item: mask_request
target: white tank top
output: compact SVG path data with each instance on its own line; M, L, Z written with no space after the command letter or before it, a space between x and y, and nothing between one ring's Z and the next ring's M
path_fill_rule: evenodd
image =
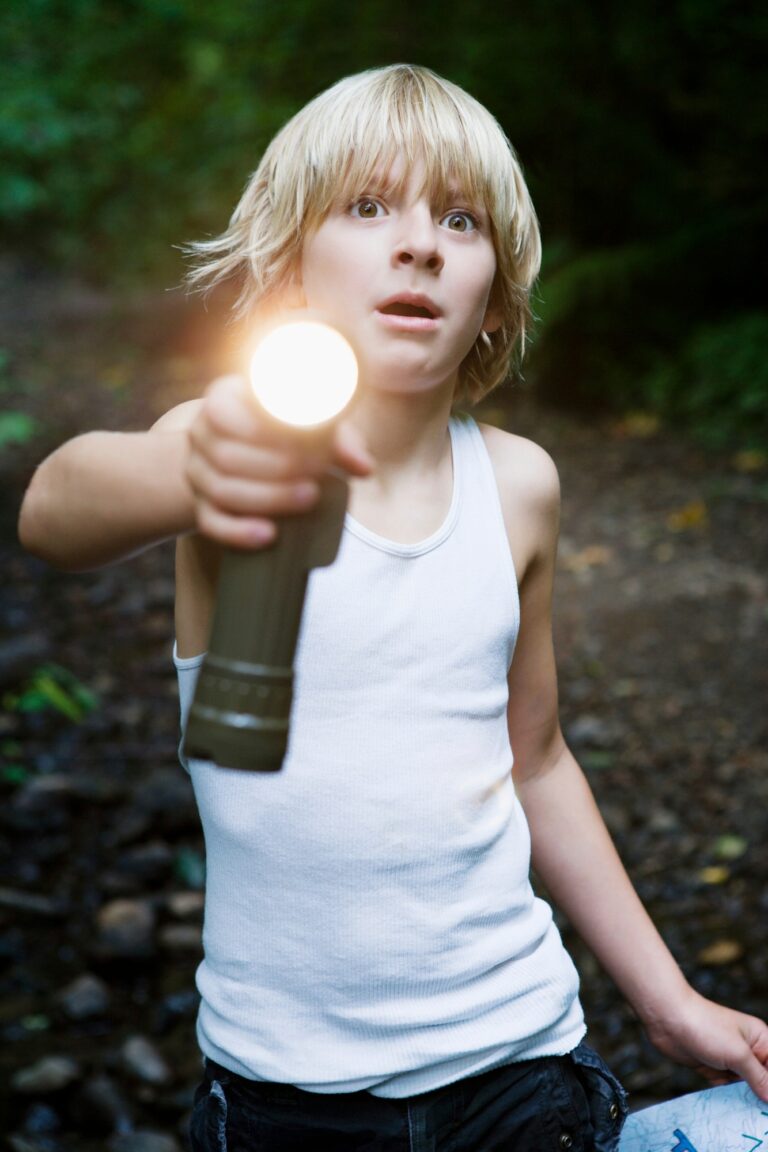
M247 1078L289 1083L321 1094L366 1089L379 1096L400 1097L420 1093L516 1060L568 1052L585 1034L576 975L546 903L535 897L529 883L529 831L511 779L512 754L506 725L507 675L520 622L517 586L492 467L480 430L469 418L450 422L454 475L451 507L441 528L419 544L402 545L377 536L348 515L336 563L311 574L299 641L289 753L281 773L259 774L192 760L189 764L206 839L207 873L203 960L196 975L201 998L197 1034L204 1054ZM177 660L184 725L203 656Z

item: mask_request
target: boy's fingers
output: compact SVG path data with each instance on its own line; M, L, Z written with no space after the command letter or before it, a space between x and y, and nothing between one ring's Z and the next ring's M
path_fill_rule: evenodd
M208 440L200 438L193 440L197 455L189 459L190 467L200 466L223 475L270 482L295 480L322 470L313 468L296 451L289 449L283 450L232 439L219 437Z
M732 1036L724 1054L723 1063L719 1066L724 1070L720 1073L714 1061L705 1071L708 1079L715 1083L726 1083L735 1078L743 1079L761 1100L768 1101L768 1029L764 1023L756 1018L736 1013L738 1037Z
M768 1102L768 1069L750 1052L735 1070L740 1077L744 1079L755 1094L762 1100Z
M232 436L244 439L255 439L264 436L265 428L244 378L236 376L217 377L207 388L203 402L200 420L194 424L192 430L202 438L212 435Z
M351 425L341 422L330 436L314 437L266 416L255 401L244 378L235 375L215 379L208 387L200 420L192 428L190 434L194 444L218 466L226 470L252 470L255 475L265 475L261 465L265 463L273 475L319 474L327 468L331 459L350 473L364 475L370 471L373 463L358 432ZM244 451L229 461L227 455L238 443ZM244 452L263 451L264 457L246 456Z
M203 535L226 546L243 549L256 549L269 546L276 538L277 530L275 523L269 519L258 517L244 517L230 516L220 512L210 505L204 505L198 509L197 520L198 531Z
M266 517L303 511L312 507L318 498L319 490L316 480L304 477L287 481L272 481L238 475L228 475L210 467L204 460L191 461L188 470L188 480L200 507L208 506L227 516Z
M743 1062L743 1068L737 1069L755 1093L764 1101L768 1101L768 1028L764 1022L756 1018L748 1018L747 1026L743 1031L748 1047Z
M217 471L265 481L273 481L320 475L332 462L353 476L368 476L375 464L361 434L348 420L341 420L327 440L307 441L295 431L263 417L253 400L246 380L239 376L224 376L214 380L208 387L202 411L189 433L193 449Z
M255 410L256 409L251 392L244 377L233 374L215 378L206 388L204 400L207 406L216 408L220 405L226 406L235 403L239 405L246 405Z

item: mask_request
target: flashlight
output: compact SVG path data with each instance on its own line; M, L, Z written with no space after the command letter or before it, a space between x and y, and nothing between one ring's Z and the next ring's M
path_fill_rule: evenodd
M186 730L184 752L187 757L211 760L223 767L267 771L280 770L286 753L293 691L293 666L309 571L333 563L339 547L347 501L347 482L331 471L320 479L320 499L310 512L282 517L276 542L260 551L223 550L209 648L200 672ZM350 346L339 332L318 320L299 320L272 329L257 346L251 362L250 378L255 398L270 417L292 426L308 445L328 439L334 421L352 397L357 383L357 362Z

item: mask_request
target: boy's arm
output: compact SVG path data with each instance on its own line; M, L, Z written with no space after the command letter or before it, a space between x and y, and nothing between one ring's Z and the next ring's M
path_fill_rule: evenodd
M191 492L185 480L187 435L182 422L185 415L178 410L179 426L174 426L174 418L146 433L89 432L68 441L41 463L34 475L22 502L18 524L20 542L26 549L65 571L87 570L120 560L166 539L191 530L194 525L194 510Z
M326 460L308 461L297 452L295 440L259 416L244 380L238 377L225 377L213 382L204 399L183 403L160 419L148 433L90 432L69 441L41 463L26 492L19 517L19 536L24 547L57 567L71 571L85 570L118 561L172 537L197 530L220 544L257 548L271 542L276 530L272 517L306 509L317 499L316 475L332 462L358 476L368 473L371 464L356 432L342 423L338 426Z
M558 721L556 673L551 634L551 606L559 512L559 488L555 466L540 459L536 483L527 482L524 513L518 520L531 543L521 581L521 627L509 682L509 728L514 757L514 782L531 830L533 863L551 895L635 1009L655 1046L671 1058L696 1067L714 1082L728 1079L728 1072L744 1078L761 1098L768 1099L768 1029L761 1021L707 1001L690 987L638 898L620 860L582 772L566 745Z

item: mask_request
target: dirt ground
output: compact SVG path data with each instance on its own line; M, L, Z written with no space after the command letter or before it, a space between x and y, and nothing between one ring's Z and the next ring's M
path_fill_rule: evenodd
M203 848L188 782L175 760L177 705L172 668L172 551L166 545L119 567L87 575L61 576L19 550L13 533L18 500L36 459L63 438L90 427L137 429L232 363L234 343L218 316L173 294L119 303L81 285L53 282L39 271L0 267L0 412L23 412L37 423L33 439L0 448L0 560L3 576L0 603L0 1025L3 1097L0 1129L20 1152L105 1148L151 1152L179 1148L199 1064L194 1037L194 971L199 957ZM587 772L633 880L686 973L700 990L746 1011L768 1016L768 660L768 472L759 457L713 456L636 414L621 421L579 417L545 408L526 390L494 395L483 416L542 443L558 461L564 492L555 622L564 729ZM617 992L564 922L562 928L580 969L592 1040L627 1083L637 1104L700 1086L693 1074L666 1063L650 1048Z

